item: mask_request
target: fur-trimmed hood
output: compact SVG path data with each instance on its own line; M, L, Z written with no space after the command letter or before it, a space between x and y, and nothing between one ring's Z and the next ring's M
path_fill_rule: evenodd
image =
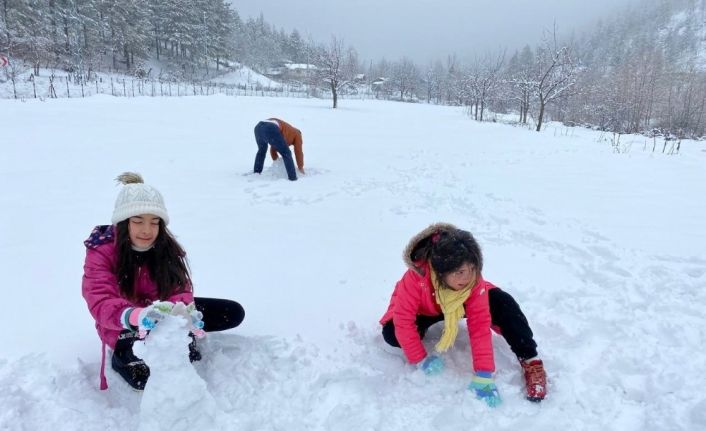
M424 268L430 255L431 246L434 241L434 236L440 236L444 234L450 235L459 230L456 226L448 223L439 222L432 224L411 238L403 252L403 259L408 268L412 269L418 273L424 276ZM478 260L478 268L482 271L482 254L479 245L470 233L470 240L466 241L466 245L473 254L477 256Z

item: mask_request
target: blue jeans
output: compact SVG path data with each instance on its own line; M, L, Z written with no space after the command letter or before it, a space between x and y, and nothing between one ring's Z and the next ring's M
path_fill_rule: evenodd
M272 122L262 121L255 126L254 132L258 150L256 154L254 165L254 173L261 173L262 171L268 148L268 144L272 146L282 157L287 173L289 180L293 181L297 179L295 167L291 152L280 131L278 126Z

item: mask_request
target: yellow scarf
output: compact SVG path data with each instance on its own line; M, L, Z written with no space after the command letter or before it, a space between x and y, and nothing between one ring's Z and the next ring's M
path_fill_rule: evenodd
M463 304L469 298L471 291L477 280L476 276L462 289L457 291L443 286L436 273L430 266L431 276L431 280L434 288L436 301L441 307L444 317L444 327L440 341L436 344L435 348L437 352L445 352L454 344L458 331L458 322L463 318L464 312Z

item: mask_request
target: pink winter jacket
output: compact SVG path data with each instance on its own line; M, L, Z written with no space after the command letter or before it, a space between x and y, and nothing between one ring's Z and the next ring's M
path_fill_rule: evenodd
M414 365L426 357L427 353L419 335L415 322L418 315L433 316L443 314L435 299L435 294L431 279L431 272L427 261L412 262L410 255L419 242L425 240L433 229L443 228L451 225L437 224L415 236L405 250L405 261L410 267L396 284L387 311L379 321L383 325L393 319L395 327L395 334L408 361ZM488 298L488 291L496 287L481 276L471 291L471 294L464 305L474 371L495 372L491 330L491 319Z
M82 294L94 319L98 334L103 343L103 355L101 370L101 389L107 388L103 371L105 363L105 344L114 349L119 333L124 329L120 321L121 314L127 307L144 307L158 299L157 286L151 279L147 268L141 269L135 280L138 300L134 302L121 296L116 274L117 256L115 245L114 226L98 226L93 231L90 237L84 243L87 247L82 284ZM186 304L193 302L193 294L190 290L172 296L166 300L173 302L182 302Z

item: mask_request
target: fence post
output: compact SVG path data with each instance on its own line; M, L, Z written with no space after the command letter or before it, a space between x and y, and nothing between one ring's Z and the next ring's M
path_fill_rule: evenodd
M49 95L50 98L58 98L57 94L56 93L56 88L54 85L55 76L52 75L50 78Z
M113 77L111 77L111 95L114 96L115 96L114 89L114 84Z
M127 97L126 91L126 87L125 80L123 77L123 96L126 97Z
M66 86L67 94L67 98L70 98L69 83L69 79L68 74L65 79L66 79Z

